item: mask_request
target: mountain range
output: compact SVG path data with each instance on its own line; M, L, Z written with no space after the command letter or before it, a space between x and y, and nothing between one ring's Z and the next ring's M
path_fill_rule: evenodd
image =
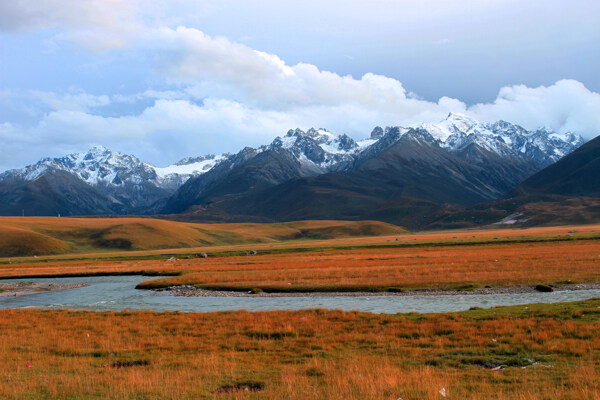
M501 199L468 207L448 209L439 213L430 222L428 228L462 228L489 224L514 226L573 225L596 222L600 221L600 137L596 137L561 159L528 178Z
M210 155L193 158L185 158L170 166L160 168L141 161L134 156L111 151L102 146L97 146L84 153L76 153L60 158L46 158L33 165L20 169L10 170L0 174L0 215L18 215L22 213L29 215L52 215L135 214L148 214L159 204L170 196L193 175L203 173L228 156L227 154L218 156Z
M324 129L292 130L259 148L246 147L237 153L188 158L165 168L155 167L132 156L97 147L85 152L60 158L44 159L33 165L0 174L0 215L19 215L25 210L26 215L153 214L180 214L184 218L203 220L248 220L269 221L303 219L376 219L419 227L432 214L496 200L505 196L528 178L566 156L583 144L584 140L576 133L556 133L546 127L531 131L509 122L481 123L460 114L451 113L442 121L406 127L375 127L367 139L356 141L344 134L336 135Z

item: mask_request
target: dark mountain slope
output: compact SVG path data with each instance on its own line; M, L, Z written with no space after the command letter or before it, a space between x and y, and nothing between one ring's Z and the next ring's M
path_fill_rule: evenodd
M530 226L591 223L600 221L600 137L597 137L563 158L528 178L502 199L456 210L451 210L430 223L428 228L438 229L459 228L481 225L493 224L513 226Z
M212 197L209 201L201 202L189 210L191 214L252 216L279 221L307 219L363 219L367 217L407 224L412 227L423 225L424 215L435 214L444 202L468 205L497 198L535 169L534 163L527 159L500 157L474 144L463 150L462 155L456 155L440 147L425 130L413 130L404 134L398 139L389 141L390 145L371 151L370 158L360 160L352 170L322 174L318 176L298 178L265 188Z
M374 177L387 187L392 197L398 196L416 198L441 203L455 203L469 205L499 197L516 184L538 169L536 163L530 159L514 156L502 157L476 144L472 144L456 152L451 152L439 146L426 130L416 129L405 134L390 147L359 164L355 170L360 174Z
M17 214L24 208L31 209L28 214L57 214L60 207L62 214L132 214L177 213L193 208L195 217L215 221L293 219L309 217L320 218L364 218L371 215L396 222L398 218L411 218L424 223L438 213L433 209L440 204L470 205L499 198L529 176L578 147L584 140L575 133L559 133L546 129L529 131L517 125L502 121L492 124L480 123L462 114L451 113L438 123L422 123L411 128L397 127L375 128L369 138L357 142L345 135L336 135L324 129L292 130L257 149L247 148L235 155L226 154L184 159L173 165L158 168L135 157L97 146L84 153L75 153L59 158L45 158L35 164L0 173L0 185L4 199L0 201L0 214ZM594 174L594 168L589 168L588 175Z
M23 211L29 216L58 215L78 215L107 214L111 213L115 203L84 182L76 176L70 173L58 170L50 170L43 175L32 181L6 180L0 181L0 216L21 215Z
M570 196L600 196L600 137L597 137L555 163L540 171L523 182L510 193L508 197L512 197L536 194L552 194Z
M166 213L177 213L185 210L194 205L203 205L223 202L229 199L260 191L287 181L309 175L314 175L323 171L308 168L284 150L275 148L259 152L250 148L246 148L230 159L218 165L203 175L188 180L169 201L164 209Z

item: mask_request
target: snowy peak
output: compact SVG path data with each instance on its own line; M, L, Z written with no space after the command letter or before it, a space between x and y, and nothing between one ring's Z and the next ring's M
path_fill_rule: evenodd
M414 128L420 128L426 130L435 138L440 141L445 143L451 136L458 135L462 135L466 136L472 134L487 134L487 129L476 121L462 114L456 113L449 113L445 119L435 123L424 123L414 126Z
M176 179L186 181L191 175L198 175L207 172L220 162L226 159L230 156L229 154L215 155L210 155L192 158L193 157L187 157L179 161L172 165L165 167L156 167L146 163L146 165L154 169L159 179Z
M342 144L337 146L339 151L345 148L357 147L353 139L344 134L340 135L333 134L325 129L321 128L318 129L312 128L305 132L298 128L297 129L288 131L283 139L279 137L274 140L278 139L284 143L286 143L282 146L287 148L292 147L294 143L302 138L309 138L318 144L328 145L330 146L334 144Z
M312 128L305 132L298 128L293 130L289 130L284 137L276 137L269 147L284 150L291 154L300 162L304 164L312 164L323 171L330 171L345 167L354 161L354 155L360 150L361 145L345 134L337 135L321 128L318 129Z
M103 146L99 145L93 147L85 153L84 154L84 159L89 160L98 159L104 157L109 157L113 154L110 150ZM121 155L124 153L119 153L117 154Z
M193 164L198 163L203 161L212 160L219 157L213 154L208 154L208 155L196 157L187 157L183 158L172 165L180 166Z
M452 130L466 132L479 125L479 122L469 117L462 113L450 112L444 121Z
M114 186L121 187L125 185L139 186L145 184L150 184L159 188L174 190L182 184L193 175L204 173L229 156L228 154L216 156L212 155L194 158L186 158L173 165L162 168L143 162L134 156L112 151L103 146L94 146L90 150L80 153L73 153L63 157L55 158L44 158L37 163L21 169L7 171L0 175L0 180L10 178L26 181L31 181L35 180L50 170L65 171L75 175L92 186Z
M471 144L476 144L488 150L503 156L524 156L532 159L544 166L551 164L563 156L571 152L585 142L581 136L571 133L560 134L547 127L540 128L535 131L529 131L518 125L504 121L498 121L492 124L481 123L463 114L457 113L450 113L445 119L435 123L423 123L412 127L427 130L440 146L454 152L461 151Z

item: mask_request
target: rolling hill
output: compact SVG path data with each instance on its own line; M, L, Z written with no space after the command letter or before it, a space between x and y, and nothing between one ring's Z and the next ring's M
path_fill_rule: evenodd
M146 218L68 218L46 217L0 217L0 257L11 257L73 253L184 248L218 245L227 245L251 243L274 243L287 240L318 239L326 239L367 236L396 235L408 232L403 228L385 223L374 221L349 222L345 221L301 221L272 224L241 223L237 224L198 224Z

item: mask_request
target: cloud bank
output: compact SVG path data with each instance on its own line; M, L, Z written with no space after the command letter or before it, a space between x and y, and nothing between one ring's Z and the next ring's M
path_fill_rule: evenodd
M70 88L62 92L35 91L0 91L0 103L16 109L26 107L34 123L0 120L0 138L5 154L0 161L0 170L36 161L39 157L83 150L94 144L102 144L120 151L130 152L154 163L164 165L184 156L236 151L247 145L255 146L267 143L290 128L322 127L360 139L366 137L374 126L409 125L440 120L450 112L462 112L484 122L507 120L531 129L546 125L559 132L574 131L589 139L600 133L600 94L590 91L577 80L561 80L551 85L532 88L521 85L502 87L494 101L469 106L458 99L442 97L437 101L426 101L407 91L399 80L379 74L367 73L358 78L323 70L309 63L288 64L275 54L264 52L224 37L213 37L196 28L183 26L170 27L155 21L148 23L135 12L135 2L88 0L69 3L72 7L67 9L62 1L36 1L0 2L0 29L11 34L22 34L43 28L59 29L49 38L57 43L76 43L91 51L134 52L145 55L149 68L161 82L160 89L150 87L145 91L133 94L114 93L90 94L81 89Z

